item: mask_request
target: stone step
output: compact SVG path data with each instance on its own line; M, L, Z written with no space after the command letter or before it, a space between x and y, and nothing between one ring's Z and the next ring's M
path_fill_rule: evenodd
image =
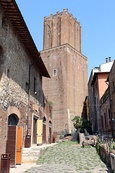
M22 153L22 163L35 163L37 160L44 152L47 147L55 145L57 143L51 143L53 144L48 144L39 146L33 145L32 147L28 148L23 148Z
M36 146L38 147L24 148L23 147L22 154L22 163L33 163L37 161L37 160L43 152L44 151L46 147L42 147Z

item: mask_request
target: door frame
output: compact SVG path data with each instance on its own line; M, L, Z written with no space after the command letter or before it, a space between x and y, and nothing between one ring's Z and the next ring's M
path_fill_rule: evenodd
M31 146L33 143L33 121L35 117L36 120L40 119L40 116L34 113L32 113L32 119L31 130L32 128L31 133ZM36 128L36 138L37 136L37 126ZM36 145L37 143L37 138L36 140Z

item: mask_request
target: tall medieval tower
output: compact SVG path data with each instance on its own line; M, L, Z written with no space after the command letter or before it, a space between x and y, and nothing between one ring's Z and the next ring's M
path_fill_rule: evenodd
M69 13L67 9L65 9L61 12L62 13L58 12L54 15L50 15L50 17L44 19L44 36L43 51L41 51L41 56L44 62L51 77L50 79L43 79L43 88L45 95L48 99L53 105L52 115L53 123L53 132L60 132L66 130L70 133L72 132L73 128L72 118L77 115L81 116L83 112L84 101L87 94L87 84L88 78L87 63L87 59L81 52L81 27L79 22Z

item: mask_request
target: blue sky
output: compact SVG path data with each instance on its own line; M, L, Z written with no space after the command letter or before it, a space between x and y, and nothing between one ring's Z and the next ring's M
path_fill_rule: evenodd
M44 16L48 17L51 15L49 14L54 14L58 11L60 12L65 8L67 8L69 12L70 13L79 21L82 29L82 54L84 54L88 59L88 77L90 74L92 69L104 63L106 58L110 56L113 61L115 58L115 0L40 0L42 1L36 0L30 0L26 1L22 0L16 0L16 1L25 21L34 41L39 51L43 50L43 28Z

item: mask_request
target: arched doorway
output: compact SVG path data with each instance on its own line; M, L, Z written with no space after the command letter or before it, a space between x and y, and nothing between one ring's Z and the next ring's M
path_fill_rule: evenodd
M11 167L15 167L17 163L18 164L21 164L22 158L22 138L23 128L20 126L18 126L19 119L17 115L15 113L11 113L8 117L8 133L7 138L6 153L10 153L11 155L10 161L10 165Z
M11 126L11 125L16 126L18 123L19 119L16 114L10 114L8 118L8 125Z

